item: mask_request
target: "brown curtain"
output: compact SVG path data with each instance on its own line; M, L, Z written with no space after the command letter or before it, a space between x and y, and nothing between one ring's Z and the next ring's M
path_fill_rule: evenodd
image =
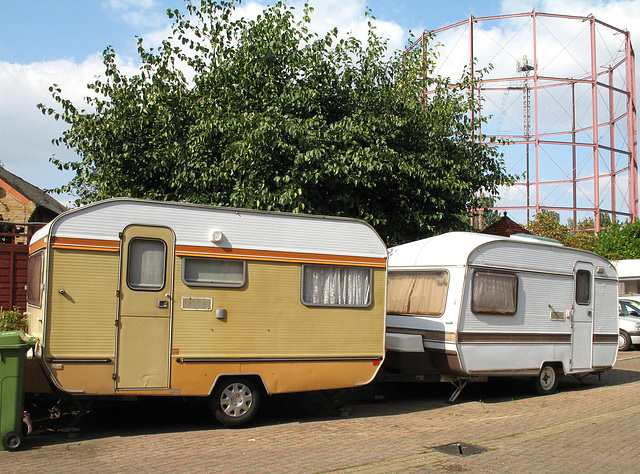
M443 314L445 308L449 277L447 272L441 271L433 271L429 272L389 272L388 279L387 312L394 314L404 314L438 316Z
M512 274L497 273L481 271L476 271L473 276L472 305L472 311L476 313L514 314L516 310L517 282L517 277Z

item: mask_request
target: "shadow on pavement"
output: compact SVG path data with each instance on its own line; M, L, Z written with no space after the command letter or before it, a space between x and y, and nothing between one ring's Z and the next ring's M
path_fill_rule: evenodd
M276 395L262 400L260 409L256 417L246 428L293 423L305 423L335 419L394 415L435 409L449 406L448 399L455 389L450 383L373 383L364 387L328 393L311 392ZM78 424L79 430L72 439L59 430L64 424L62 419L57 425L49 423L48 429L40 429L26 439L26 449L36 449L40 446L68 443L85 439L96 439L115 436L120 437L209 430L227 430L210 415L205 399L170 397L139 397L137 401L125 401L116 399L95 401L90 410ZM473 402L495 403L536 397L529 380L514 378L493 378L485 383L469 383L458 399L459 404ZM616 367L599 376L591 376L582 381L569 377L562 377L557 391L586 390L597 387L618 385L640 381L640 357L618 363Z

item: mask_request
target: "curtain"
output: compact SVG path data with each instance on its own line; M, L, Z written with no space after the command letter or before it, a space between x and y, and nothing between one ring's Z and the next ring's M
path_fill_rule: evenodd
M130 287L144 289L161 289L164 285L165 253L165 246L163 241L146 239L135 239L130 242L129 253L128 282Z
M517 286L517 279L516 275L481 271L476 271L473 276L472 301L472 312L480 313L515 314L516 310Z
M371 268L335 266L305 265L303 269L303 300L304 304L343 306L368 306L371 301L372 275Z
M406 314L436 316L442 315L445 309L449 275L444 271L432 271L430 272L389 272L388 279L387 312L394 314Z

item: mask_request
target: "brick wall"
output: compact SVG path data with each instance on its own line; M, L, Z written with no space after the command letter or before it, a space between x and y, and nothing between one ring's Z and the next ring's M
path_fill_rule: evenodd
M18 222L28 222L36 208L36 204L20 195L16 196L9 190L5 187L0 190L0 213L5 221Z

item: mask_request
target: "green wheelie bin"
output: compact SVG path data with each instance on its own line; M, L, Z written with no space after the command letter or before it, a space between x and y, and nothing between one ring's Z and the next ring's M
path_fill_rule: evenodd
M0 435L2 442L2 449L12 451L19 449L23 444L22 426L24 397L26 352L35 344L36 338L26 337L23 331L6 331L0 333Z

